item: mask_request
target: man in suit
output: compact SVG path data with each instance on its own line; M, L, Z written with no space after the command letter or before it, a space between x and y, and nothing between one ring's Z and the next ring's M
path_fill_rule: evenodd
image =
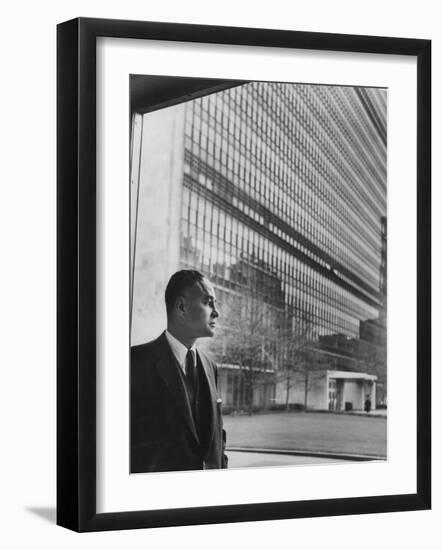
M218 315L215 293L209 281L199 272L192 270L182 270L172 276L166 288L165 297L167 316L167 330L156 339L148 343L131 348L131 445L130 473L227 468L227 458L224 453L225 445L225 433L222 427L221 402L217 394L217 368L213 361L195 347L196 339L203 337L214 337Z

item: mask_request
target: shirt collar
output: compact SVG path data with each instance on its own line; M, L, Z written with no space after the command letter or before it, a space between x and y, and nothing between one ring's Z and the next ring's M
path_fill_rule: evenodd
M187 352L189 351L187 347L185 346L166 329L165 334L172 351L182 370L185 372L185 364ZM195 360L196 358L196 349L194 345L189 349L193 352L194 364L196 364Z

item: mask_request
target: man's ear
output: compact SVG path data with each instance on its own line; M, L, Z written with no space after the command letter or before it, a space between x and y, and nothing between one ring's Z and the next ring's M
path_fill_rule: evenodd
M186 311L185 302L185 298L183 297L178 297L176 300L175 304L175 308L177 312L180 317L184 316L184 315Z

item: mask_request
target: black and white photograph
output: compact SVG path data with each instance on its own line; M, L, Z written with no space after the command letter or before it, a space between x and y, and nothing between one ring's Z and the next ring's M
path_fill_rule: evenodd
M132 74L130 84L130 473L329 464L387 460L388 367L387 362L387 177L388 93L387 88L279 82L218 80Z

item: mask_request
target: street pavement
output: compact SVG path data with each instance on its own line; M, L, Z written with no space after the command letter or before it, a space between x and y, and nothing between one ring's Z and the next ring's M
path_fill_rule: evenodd
M277 412L269 412L246 415L224 415L224 427L227 433L227 449L245 452L252 450L265 452L280 451L285 455L298 454L312 455L325 458L334 458L334 454L339 459L386 457L387 451L387 423L385 415L355 413ZM270 460L283 460L274 458Z

